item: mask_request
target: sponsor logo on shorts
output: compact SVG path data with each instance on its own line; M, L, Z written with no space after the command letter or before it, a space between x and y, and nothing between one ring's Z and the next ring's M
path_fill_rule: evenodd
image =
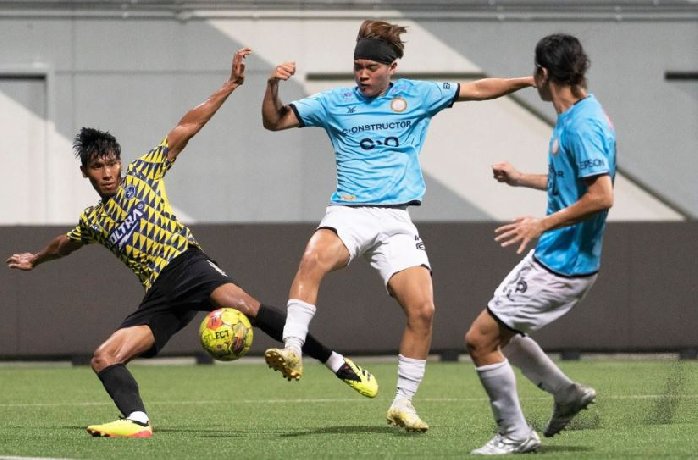
M527 285L526 281L522 280L519 280L516 284L515 290L513 290L517 293L525 293L527 290Z
M515 295L521 293L526 293L527 289L527 283L525 279L523 279L525 275L531 268L523 268L519 273L517 278L514 283L507 288L505 294L508 299L512 302Z

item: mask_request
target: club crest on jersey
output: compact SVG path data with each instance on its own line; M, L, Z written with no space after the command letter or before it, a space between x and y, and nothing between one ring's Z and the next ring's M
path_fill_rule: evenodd
M144 215L144 202L139 202L130 210L122 222L109 234L109 241L123 250L125 246L129 241L131 236L138 226L141 219Z
M129 199L134 197L136 192L136 187L132 185L129 186L125 188L125 197Z
M390 104L391 109L395 112L402 112L406 110L408 105L406 100L405 99L400 97L393 98Z

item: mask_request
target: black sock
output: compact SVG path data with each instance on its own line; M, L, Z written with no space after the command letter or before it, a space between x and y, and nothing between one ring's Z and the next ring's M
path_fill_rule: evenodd
M145 412L145 408L140 396L137 382L124 364L115 364L108 367L97 373L97 376L123 416L126 417L135 411L140 411Z
M261 304L256 317L250 318L255 326L277 341L282 342L283 329L286 319L286 314L269 305ZM309 333L302 348L303 353L324 363L328 360L331 355L332 351L319 342Z

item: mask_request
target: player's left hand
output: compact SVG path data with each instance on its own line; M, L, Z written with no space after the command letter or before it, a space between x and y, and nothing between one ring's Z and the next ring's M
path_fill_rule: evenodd
M233 57L232 68L231 72L230 81L237 83L238 85L242 85L244 82L245 62L245 58L253 52L250 48L244 48L237 51Z
M539 237L543 233L542 219L526 216L528 217L519 217L510 223L499 227L495 229L495 240L503 247L507 247L514 244L519 243L517 254L521 254L525 249L529 243Z

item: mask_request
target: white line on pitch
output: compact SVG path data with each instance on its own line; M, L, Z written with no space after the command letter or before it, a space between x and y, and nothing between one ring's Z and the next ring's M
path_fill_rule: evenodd
M328 403L353 403L362 402L366 403L371 402L366 400L352 399L347 398L341 399L321 398L323 399L270 399L264 400L260 399L236 400L206 400L184 401L149 401L147 405L200 405L223 404L287 404ZM675 395L657 394L642 395L602 396L598 399L605 400L650 400L670 397L677 399L697 399L698 395L694 394ZM112 405L112 402L82 402L76 403L68 402L66 403L0 403L0 408L5 407L49 407L72 406L93 406ZM428 402L454 402L487 401L485 397L475 397L473 398L419 398L419 401ZM544 396L540 397L529 397L523 399L530 400L547 400L551 396ZM0 456L0 460L5 459Z
M43 457L36 457L14 456L4 456L0 453L0 460L70 460L68 459L61 458Z

